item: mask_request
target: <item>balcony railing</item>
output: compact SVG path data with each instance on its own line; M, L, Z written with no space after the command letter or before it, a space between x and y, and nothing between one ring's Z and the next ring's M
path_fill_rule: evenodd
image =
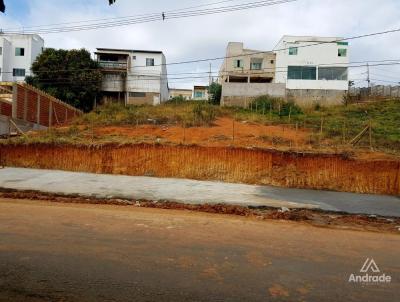
M105 61L99 61L99 65L103 68L107 69L111 69L126 70L127 68L127 63L123 62L119 62Z

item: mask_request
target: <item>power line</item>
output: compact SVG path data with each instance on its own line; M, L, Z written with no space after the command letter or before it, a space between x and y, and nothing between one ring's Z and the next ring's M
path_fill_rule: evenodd
M107 79L107 82L115 82L113 83L122 82L129 82L152 81L157 81L164 80L160 74L156 74L152 76L150 75L135 75L139 78L131 79L120 79L122 80L114 79L116 80ZM40 83L49 84L66 84L73 83L75 79L65 78L60 78L56 79L52 78L46 79L40 79L36 80ZM180 77L166 78L165 81L174 80L200 79L206 79L210 77L206 72L198 74L204 74L204 76L190 76ZM355 66L349 66L350 68L353 67L357 68L360 67L365 67L365 65L359 65ZM286 70L282 70L274 71L277 73L281 72L286 73L287 71L287 67ZM85 81L88 83L96 83L100 81ZM372 66L381 66L382 64L373 64ZM264 74L260 72L258 73L253 73L253 75ZM396 63L392 63L400 65L400 61ZM389 63L384 63L385 65ZM385 61L387 60L382 60ZM80 71L75 71L78 72ZM225 72L228 73L230 72ZM195 74L197 73L192 73Z
M155 14L144 15L140 17L128 18L126 19L120 18L112 22L106 22L92 23L76 26L52 27L35 30L29 30L29 27L25 28L21 31L11 32L13 31L2 31L6 34L20 33L45 34L67 32L80 31L123 26L144 23L159 21L163 21L169 19L186 18L207 15L217 14L263 7L298 1L296 0L265 0L263 1L256 1L233 5L223 6L213 8L193 10L189 9L183 9L178 12L164 12L160 14L155 13ZM218 3L231 2L229 1L221 1Z
M2 31L22 30L23 31L27 29L31 29L44 27L48 27L62 25L67 25L80 24L94 22L103 21L120 20L129 19L137 17L142 17L161 16L162 12L156 13L139 14L135 15L107 18L102 18L85 20L65 22L48 24L37 25L29 26L25 26L10 28L6 28ZM240 1L238 0L225 0L223 1L213 2L207 3L200 5L193 6L177 9L164 11L164 13L175 12L190 9L202 7L211 6L228 2Z
M385 66L400 65L400 59L386 59L384 60L358 61L350 62L345 64L340 62L327 63L315 65L312 67L327 66L331 67L336 66L341 66L345 65L344 67L354 68L365 67L365 64L370 63L375 63L370 65L370 67L379 66ZM72 71L68 69L57 69L33 72L34 74L49 73L68 73L101 70L102 69L96 68L84 68L78 70ZM287 66L277 66L275 67L271 67L261 68L258 73L265 73L265 71L276 72L287 72ZM209 71L205 71L203 72L193 72L171 73L166 74L168 75L173 75L196 74L209 74ZM132 73L132 75L149 76L160 76L160 73L146 73L144 71L140 73ZM257 75L257 70L251 69L241 69L241 71L250 71ZM13 74L13 71L1 71L1 73L9 74ZM211 73L216 74L221 73L220 71L214 71ZM230 73L233 71L223 71L222 73ZM135 68L142 67L144 66L132 66ZM282 71L278 69L283 69Z

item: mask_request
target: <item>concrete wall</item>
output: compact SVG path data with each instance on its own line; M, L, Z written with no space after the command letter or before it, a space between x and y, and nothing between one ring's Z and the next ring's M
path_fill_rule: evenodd
M297 104L301 106L306 106L304 107L312 106L316 104L324 105L325 106L338 105L343 103L343 98L346 93L347 92L335 90L328 90L306 89L288 89L286 93L286 97L293 100Z
M222 91L221 104L224 106L240 106L245 107L256 97L264 95L269 95L275 97L280 97L284 98L286 94L286 89L284 84L268 83L222 83Z
M0 115L0 135L8 135L9 133L9 118L8 116Z
M160 104L160 95L159 93L155 93L147 92L146 94L145 92L145 97L131 97L128 92L127 100L127 105L156 105Z

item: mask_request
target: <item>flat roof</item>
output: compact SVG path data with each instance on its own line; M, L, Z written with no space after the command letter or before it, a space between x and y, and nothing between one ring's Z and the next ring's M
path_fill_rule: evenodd
M161 54L164 52L160 51L144 50L138 50L126 49L122 49L104 48L96 48L98 52L99 51L117 52L122 52L126 53L127 52L132 53L136 52L141 53L157 53Z

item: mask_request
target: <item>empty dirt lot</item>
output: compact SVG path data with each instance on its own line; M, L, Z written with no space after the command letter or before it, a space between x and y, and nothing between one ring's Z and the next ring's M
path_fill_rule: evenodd
M256 219L194 212L110 206L65 204L0 199L0 301L42 302L47 301L249 301L397 301L399 291L400 261L398 254L400 247L400 236L392 234L318 228L302 224L283 221L260 221ZM357 274L366 259L373 257L382 272L393 277L391 284L371 284L367 286L347 282L351 273Z

